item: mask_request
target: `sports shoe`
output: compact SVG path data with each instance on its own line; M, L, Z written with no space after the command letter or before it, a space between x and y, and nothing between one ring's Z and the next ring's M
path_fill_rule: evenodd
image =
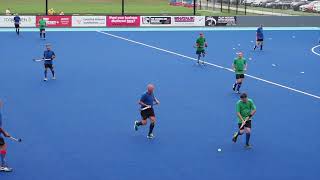
M240 91L236 91L237 94L240 94Z
M54 76L53 75L52 80L56 80L56 77Z
M137 131L138 131L138 124L137 126L138 121L135 121L134 124L134 130Z
M238 134L238 132L235 132L233 136L232 140L235 144L237 142Z
M4 166L0 166L0 171L6 172L10 172L14 169Z
M153 133L152 133L148 135L147 136L148 139L153 139L154 137Z
M249 144L246 144L245 147L247 149L251 149L253 147Z
M48 81L48 78L44 78L44 81Z

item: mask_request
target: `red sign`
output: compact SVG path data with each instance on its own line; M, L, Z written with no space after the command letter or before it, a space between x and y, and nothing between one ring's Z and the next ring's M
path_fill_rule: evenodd
M39 20L43 17L46 21L47 27L71 27L72 23L72 16L37 16L36 19L37 27L39 27Z
M108 16L107 19L107 26L110 27L139 27L140 25L140 16Z

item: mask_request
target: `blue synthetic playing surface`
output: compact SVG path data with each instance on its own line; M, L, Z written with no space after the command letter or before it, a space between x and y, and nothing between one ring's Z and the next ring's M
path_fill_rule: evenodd
M314 180L319 179L320 143L318 138L319 126L319 105L320 99L247 77L242 88L256 103L257 113L254 119L251 142L253 146L252 150L244 150L244 136L235 144L231 143L231 138L236 128L235 104L239 97L230 90L235 77L232 72L209 65L199 67L189 59L97 32L49 32L47 41L40 40L37 32L23 32L20 38L12 32L1 32L0 37L1 41L0 74L0 98L6 103L3 109L4 125L11 134L23 138L23 143L18 144L8 140L9 150L8 161L15 171L9 174L0 173L0 179L13 180L86 180L91 179L126 180L130 179L153 180L189 180L236 179L243 178L247 180L276 179L303 179ZM318 33L314 31L266 31L265 51L252 52L255 31L209 31L205 33L209 45L206 61L230 68L236 51L242 50L248 61L248 74L315 95L320 95L319 78L320 58L309 50L317 44ZM195 57L193 45L198 32L110 32L116 35L191 57ZM133 129L133 121L140 118L137 102L149 82L156 84L156 94L162 104L155 108L158 122L155 128L155 139L150 141L146 137L148 126L141 128L135 133ZM57 56L56 65L57 81L42 82L43 68L41 63L32 62L32 58L41 57L46 42L51 43ZM216 152L219 147L223 152Z

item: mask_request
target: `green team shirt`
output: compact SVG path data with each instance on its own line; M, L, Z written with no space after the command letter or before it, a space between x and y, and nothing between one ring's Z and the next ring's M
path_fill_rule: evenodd
M196 40L197 46L198 44L197 51L203 51L204 49L205 44L206 40L204 37L200 37Z
M41 29L45 29L46 25L46 21L42 19L40 19L39 22L39 28Z
M250 112L256 109L256 107L253 101L251 100L253 99L248 99L248 101L246 103L240 100L236 103L236 110L237 114L239 112L244 120L246 118L252 113ZM238 116L238 123L242 123L241 119Z
M244 71L246 64L246 59L244 58L237 58L234 60L234 64L233 62L235 69L235 73L238 74L242 74L246 73Z

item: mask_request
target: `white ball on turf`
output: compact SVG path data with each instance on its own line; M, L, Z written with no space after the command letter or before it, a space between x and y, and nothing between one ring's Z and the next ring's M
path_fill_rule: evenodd
M219 148L218 151L219 152L223 151Z

